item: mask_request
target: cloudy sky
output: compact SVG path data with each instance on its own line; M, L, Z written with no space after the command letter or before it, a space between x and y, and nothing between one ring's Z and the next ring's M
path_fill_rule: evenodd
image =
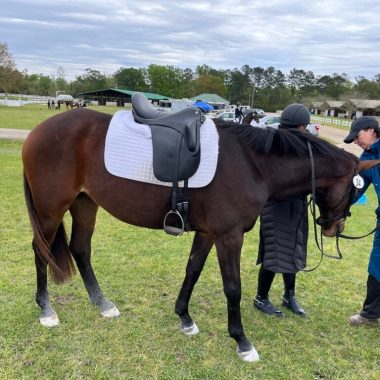
M146 67L150 64L169 65L184 68L205 64L217 69L231 69L245 65L266 67L273 66L286 74L293 68L310 70L317 74L345 73L353 80L359 75L371 79L380 72L380 0L313 0L234 0L190 0L154 0L64 0L60 1L48 0L0 0L0 42L6 42L19 70L57 76L58 68L63 67L67 80L72 80L87 68L98 70L103 74L112 74L121 67Z

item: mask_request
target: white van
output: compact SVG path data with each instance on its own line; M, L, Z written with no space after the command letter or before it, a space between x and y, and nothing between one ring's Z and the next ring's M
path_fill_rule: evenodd
M226 105L225 110L226 112L230 112L234 111L237 106L238 105L232 104L234 105ZM248 105L239 106L242 108L242 110L250 108Z

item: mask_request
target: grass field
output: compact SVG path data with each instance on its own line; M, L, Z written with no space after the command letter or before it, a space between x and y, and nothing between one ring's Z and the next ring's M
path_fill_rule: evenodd
M179 332L179 321L174 312L174 305L183 277L192 238L191 233L178 238L171 237L162 232L127 226L100 210L93 240L93 263L100 283L105 293L118 307L122 314L118 319L108 320L101 317L95 307L90 303L79 275L63 286L50 285L51 299L62 323L54 329L43 328L38 322L39 310L34 301L35 274L31 243L31 231L23 199L20 142L0 140L1 195L0 202L0 259L1 265L0 290L0 379L235 379L380 379L380 361L379 352L380 328L351 328L346 321L351 314L360 310L365 292L369 251L372 243L372 237L357 241L342 241L343 261L324 259L319 269L310 273L300 273L297 280L298 298L308 313L308 318L302 319L287 312L284 320L266 316L253 309L252 302L256 289L258 268L255 264L257 249L257 228L247 234L242 254L242 318L247 336L253 341L261 356L260 362L250 364L242 362L235 353L235 343L227 334L226 304L215 253L211 252L190 304L190 312L201 330L197 336L187 337ZM375 223L374 210L378 205L373 190L368 193L369 203L364 206L354 206L345 233L362 234L370 230ZM277 275L271 293L271 299L276 305L281 306L282 279ZM319 257L310 235L309 266L316 264ZM334 240L325 240L325 249L331 253L335 252Z
M61 106L61 110L51 110L47 109L47 105L41 104L36 105L34 104L29 104L22 107L14 107L0 106L0 128L20 129L24 129L28 130L32 129L42 121L55 114L65 112L65 106ZM89 108L103 112L113 114L121 108L100 106L92 106Z

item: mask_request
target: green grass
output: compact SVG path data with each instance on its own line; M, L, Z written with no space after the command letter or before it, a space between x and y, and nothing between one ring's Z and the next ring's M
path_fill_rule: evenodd
M32 129L41 122L49 117L59 113L66 112L65 106L61 106L61 110L51 110L47 109L47 105L39 104L37 105L33 104L29 104L22 107L16 107L0 106L0 128L21 129L30 130ZM94 106L89 107L89 108L103 112L112 114L123 108L116 107Z
M380 328L348 327L347 319L353 313L360 310L365 293L368 257L372 242L372 237L357 241L342 241L343 261L324 259L318 270L310 273L300 273L297 278L298 299L310 316L305 320L286 312L284 320L265 316L252 308L252 300L256 291L258 268L255 264L257 251L257 227L246 235L242 256L242 318L246 333L261 354L261 361L249 364L242 362L235 353L235 342L228 337L226 306L215 251L211 252L190 304L190 312L201 330L197 336L187 337L179 332L179 321L174 312L174 304L182 282L192 238L192 233L177 238L171 237L162 232L127 226L100 210L93 240L93 264L103 291L117 306L122 313L119 319L111 320L102 318L95 307L89 303L80 275L62 286L49 285L52 303L60 318L60 326L50 329L41 327L38 320L39 310L34 301L35 273L31 243L31 232L22 193L22 168L20 158L21 142L0 140L1 195L0 200L0 290L0 379L248 379L380 379L379 339ZM354 206L345 232L349 234L362 234L370 230L375 222L374 210L378 204L373 190L368 193L369 203L364 206ZM281 308L282 280L278 274L275 279L271 292L271 300ZM309 265L314 265L319 257L310 234ZM334 239L325 240L325 248L330 254L335 252Z

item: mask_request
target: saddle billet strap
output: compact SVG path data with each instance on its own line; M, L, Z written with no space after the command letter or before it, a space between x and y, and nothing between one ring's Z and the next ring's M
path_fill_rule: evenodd
M178 182L173 182L172 195L172 204L171 209L166 215L164 219L163 227L165 232L170 235L177 236L182 235L184 231L189 232L190 230L190 226L188 222L189 201L188 196L188 180L185 180L183 189L178 186Z
M180 193L177 202L177 210L179 211L183 218L185 231L188 232L190 231L190 227L188 219L189 206L188 185L188 180L184 180L184 187L180 189Z
M183 189L178 186L178 182L173 184L172 195L172 211L178 211L183 219L185 232L189 232L190 228L188 221L189 202L188 189L188 180L185 180Z

